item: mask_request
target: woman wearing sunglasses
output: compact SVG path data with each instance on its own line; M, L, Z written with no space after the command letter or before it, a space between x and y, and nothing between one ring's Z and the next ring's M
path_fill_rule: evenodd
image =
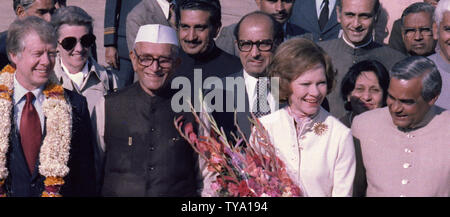
M75 91L87 98L88 106L91 115L94 106L99 99L110 91L110 89L116 87L116 78L112 76L108 76L106 69L98 64L91 56L90 48L95 44L96 37L93 33L93 20L91 16L81 8L73 6L59 8L52 17L51 21L55 28L58 40L58 44L57 49L58 53L54 71L60 82L62 82L64 88Z

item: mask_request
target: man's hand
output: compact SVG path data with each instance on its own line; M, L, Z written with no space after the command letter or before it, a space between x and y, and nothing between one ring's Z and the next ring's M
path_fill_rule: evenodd
M105 60L108 65L116 69L120 68L119 67L118 60L118 55L117 50L116 48L112 46L107 46L109 47L105 47Z

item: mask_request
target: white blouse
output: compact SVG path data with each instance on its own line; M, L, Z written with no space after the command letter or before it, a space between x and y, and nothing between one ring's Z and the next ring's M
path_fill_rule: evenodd
M285 163L287 170L291 178L301 189L304 196L315 197L325 197L334 196L339 197L348 196L352 196L353 183L355 172L355 154L353 140L350 130L321 107L319 112L304 128L300 136L298 136L294 122L294 118L290 116L285 108L277 111L261 118L260 121L268 132L272 143L274 144L278 157ZM317 130L321 127L326 129L322 133Z

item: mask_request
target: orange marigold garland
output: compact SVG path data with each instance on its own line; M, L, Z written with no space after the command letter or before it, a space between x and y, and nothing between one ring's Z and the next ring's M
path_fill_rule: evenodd
M71 135L72 119L72 112L71 107L65 99L63 86L57 84L57 81L52 81L51 76L43 92L45 96L43 104L43 112L46 119L46 135L41 146L39 157L39 171L41 175L46 177L44 182L45 188L41 197L61 197L60 190L64 183L64 177L68 174L69 170L67 164L69 157ZM7 195L4 189L5 181L8 175L8 170L6 167L6 157L9 145L9 135L11 128L12 96L13 96L14 76L15 69L8 64L0 73L0 197L4 197Z

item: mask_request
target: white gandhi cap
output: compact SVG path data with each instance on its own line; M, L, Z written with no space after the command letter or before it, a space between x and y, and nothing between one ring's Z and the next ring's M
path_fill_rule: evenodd
M149 25L144 25L139 28L135 41L135 43L140 42L146 42L164 44L171 44L177 46L178 46L178 40L177 35L175 29L172 28L168 26L157 24L147 24Z

